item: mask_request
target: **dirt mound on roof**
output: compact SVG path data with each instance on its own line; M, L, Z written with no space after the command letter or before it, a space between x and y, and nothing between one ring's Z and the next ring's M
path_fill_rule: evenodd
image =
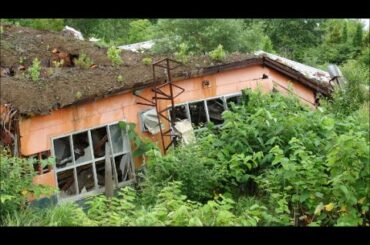
M1 79L1 104L10 103L25 115L47 114L52 110L83 101L130 89L135 86L152 82L152 66L143 64L143 58L148 57L148 55L127 51L121 51L121 57L124 63L119 66L113 66L107 55L107 48L101 47L92 42L78 40L62 33L38 30L10 25L3 25L1 37L0 56L0 66L2 70ZM66 67L54 67L52 62L58 53L66 55L72 60L84 54L91 59L94 65L87 69L83 69L70 64ZM203 68L220 64L212 61L207 55L190 58L187 64L177 69L176 73L181 74L185 71L198 70ZM27 71L36 57L41 61L41 69L40 78L36 81L32 81ZM228 63L250 58L249 54L231 54L221 63ZM162 56L151 56L153 62L165 57Z

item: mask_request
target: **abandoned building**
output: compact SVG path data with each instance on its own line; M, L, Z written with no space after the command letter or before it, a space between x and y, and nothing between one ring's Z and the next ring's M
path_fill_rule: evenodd
M79 40L59 33L12 26L4 26L1 41L1 145L9 147L14 155L30 158L43 159L53 156L56 162L54 166L43 168L36 166L39 175L35 177L35 182L54 186L59 188L58 200L76 200L104 191L106 144L108 142L114 179L118 187L135 181L134 169L140 167L143 161L140 157L133 159L131 143L127 135L118 125L119 120L137 124L135 130L139 135L150 139L165 152L172 144L174 134L184 133L187 129L200 130L208 121L220 126L223 122L221 115L224 110L228 110L232 102L238 105L243 90L260 88L264 93L279 92L287 94L290 87L295 95L304 103L314 108L317 104L319 95L326 96L330 94L333 77L327 72L274 55L260 51L253 54L229 54L223 61L215 62L206 55L189 58L184 64L174 61L172 57L143 54L124 50L121 54L123 64L114 67L107 56L107 49L91 42ZM39 79L34 81L27 75L35 57L41 62L41 71ZM91 59L91 64L86 68L79 67L74 61L83 54ZM144 58L151 58L151 63L143 62Z

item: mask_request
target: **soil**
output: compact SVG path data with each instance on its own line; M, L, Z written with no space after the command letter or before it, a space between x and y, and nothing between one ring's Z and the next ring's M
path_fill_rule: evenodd
M0 104L10 103L23 115L34 116L32 115L47 114L53 110L90 99L104 96L121 91L128 90L134 87L152 82L152 66L143 64L143 58L151 57L154 62L166 57L138 53L122 50L121 55L124 64L114 67L107 56L107 49L89 41L81 41L62 33L38 30L10 25L2 25L0 53L0 66L2 71L12 71L1 74ZM205 55L190 58L188 62L173 72L177 74L182 74L186 71L200 70L206 67L211 67L216 65L235 62L251 58L249 54L234 53L227 56L223 62L216 63ZM70 67L54 67L51 62L55 59L55 49L74 58L85 53L93 62L94 66L84 69L76 66ZM32 81L27 71L35 57L41 61L41 74L39 81ZM159 76L164 77L163 71Z

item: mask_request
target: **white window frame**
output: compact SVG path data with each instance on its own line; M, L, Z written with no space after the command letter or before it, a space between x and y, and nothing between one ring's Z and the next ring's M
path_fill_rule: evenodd
M92 145L91 131L97 129L104 127L106 128L111 152L110 153L111 161L113 164L113 172L116 186L121 187L131 184L135 182L135 177L131 179L126 181L118 182L118 176L116 168L115 157L127 154L129 154L131 163L129 172L130 170L134 174L135 169L132 154L131 145L127 133L124 133L121 129L122 139L122 151L117 153L113 153L113 145L111 139L110 127L116 125L118 126L119 121L114 121L116 122L111 123L84 129L76 131L66 134L55 136L51 138L51 156L55 157L54 144L54 140L66 137L69 137L71 150L72 160L72 165L64 167L58 169L56 165L54 167L55 178L56 182L56 185L59 189L58 178L58 173L72 169L74 174L75 187L76 194L72 196L68 197L61 198L59 193L57 196L58 203L66 202L71 201L75 201L105 192L105 187L99 187L98 182L96 168L96 163L100 161L105 160L105 156L99 158L95 158ZM87 132L91 153L92 158L91 160L76 164L75 159L73 141L72 136L83 132ZM78 188L77 168L81 166L85 166L91 164L93 172L94 182L94 187L91 191L84 193L79 193ZM125 136L127 138L128 146L126 152L124 149L125 146L124 141Z

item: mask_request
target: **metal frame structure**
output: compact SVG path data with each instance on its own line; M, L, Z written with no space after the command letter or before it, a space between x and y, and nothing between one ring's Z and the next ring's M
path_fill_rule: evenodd
M174 117L175 119L175 109L174 99L183 93L185 89L173 83L172 82L171 71L183 65L182 63L169 58L165 58L152 64L153 78L153 86L151 90L155 95L150 100L137 94L137 90L132 91L134 95L144 100L146 102L136 102L142 105L152 106L156 108L157 115L158 121L158 125L160 129L161 139L164 152L165 154L172 144L176 145L177 139L176 135L172 133L172 129L175 125ZM166 74L165 82L163 84L160 77L157 77L156 69L164 69L164 73ZM168 99L171 103L170 108L166 107L164 109L160 109L160 101ZM169 129L164 131L161 126L161 118L167 120L170 124ZM170 117L165 113L168 109L172 108ZM165 141L165 137L169 137L170 142L166 145ZM175 94L174 88L181 90ZM163 91L167 87L169 92Z

